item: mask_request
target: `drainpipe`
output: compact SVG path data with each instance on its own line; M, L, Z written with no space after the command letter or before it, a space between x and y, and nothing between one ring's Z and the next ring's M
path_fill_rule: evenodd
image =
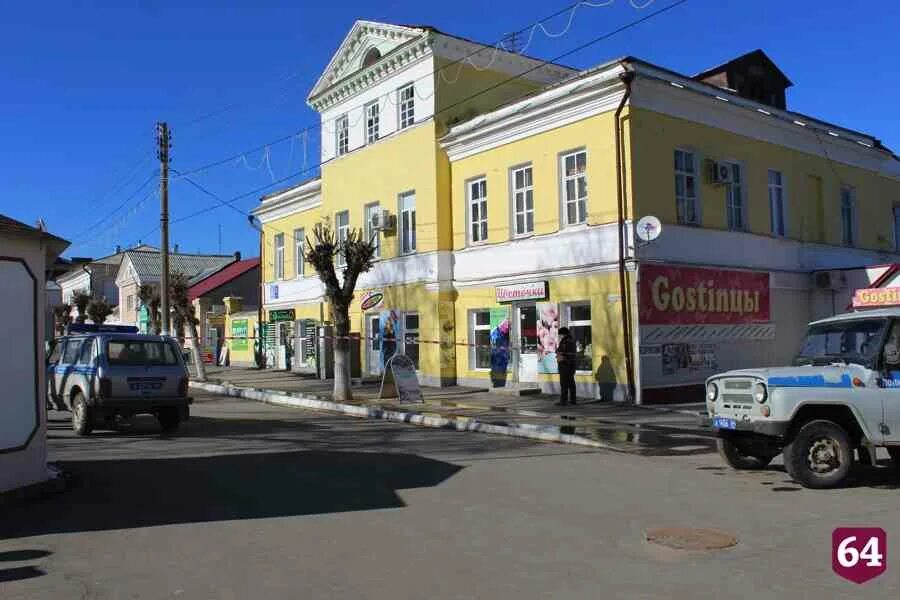
M615 132L618 218L619 272L620 303L621 307L627 384L627 396L626 400L631 402L636 400L633 349L630 314L631 313L630 298L628 291L626 256L627 242L625 234L625 223L627 212L625 193L626 178L624 172L624 161L622 145L622 127L620 115L632 92L631 85L634 78L634 71L627 70L619 76L625 87L625 92L615 112L614 118Z

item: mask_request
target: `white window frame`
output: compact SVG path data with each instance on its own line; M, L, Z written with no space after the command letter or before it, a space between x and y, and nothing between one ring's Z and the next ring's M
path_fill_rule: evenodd
M414 83L409 83L397 89L398 125L398 130L406 129L415 123L415 92ZM409 92L409 97L404 100L404 93Z
M283 280L285 272L284 267L284 233L276 233L273 238L274 254L274 276L276 280Z
M468 325L469 361L469 367L471 371L486 372L490 372L490 366L486 367L477 367L477 348L475 347L476 339L476 331L488 331L488 339L490 339L490 326L489 319L487 325L477 325L477 315L480 313L487 313L490 320L490 309L486 308L474 309L469 310Z
M366 143L369 144L375 143L380 138L380 104L378 99L365 105L364 109L366 132Z
M487 181L485 175L466 180L467 216L468 240L470 245L478 245L488 242L488 217L487 212L488 196ZM478 209L478 220L475 219L476 211L476 204L480 205ZM476 196L476 189L478 194L484 194Z
M371 220L372 222L372 215L380 212L380 202L372 202L374 203L369 203L364 206L365 224L364 229L367 241L374 241L375 252L373 257L377 258L381 257L380 251L381 247L381 235L379 231L372 229Z
M335 148L336 156L342 156L349 153L349 119L346 113L335 118Z
M851 185L842 184L840 187L839 207L840 221L840 230L841 244L850 247L855 247L859 245L858 232L858 220L857 209L856 188ZM844 206L845 192L849 201L849 215L850 219L849 228L850 239L845 235L848 231L845 222Z
M509 168L509 175L511 229L512 237L517 238L529 237L534 235L535 223L534 172L532 163L526 163ZM522 193L522 203L523 209L521 212L517 210L516 205L517 195ZM516 176L520 171L523 175L523 185L520 189L516 185ZM521 213L525 230L521 232L518 231L517 220ZM525 171L530 172L531 180L531 184L525 184ZM528 209L527 202L528 192L531 192L531 196L532 202L531 209ZM530 231L528 228L528 218L529 214L531 215L532 225Z
M892 210L893 219L893 223L894 247L895 252L900 252L900 229L898 229L898 224L900 224L900 203L895 203L895 204Z
M741 218L741 227L735 227L732 221L733 202L735 183L730 183L725 185L725 191L726 225L728 230L740 232L749 232L747 200L749 196L747 192L747 185L746 170L742 162L735 160L726 160L722 163L728 164L732 171L732 177L734 177L734 169L737 168L740 174L740 181L737 185L739 186Z
M702 221L701 213L700 194L699 164L700 158L695 150L683 147L676 147L673 152L673 164L675 184L676 219L679 224L686 225L700 225ZM675 159L677 153L691 156L693 170L678 169ZM694 194L692 198L687 195L687 178L692 178L694 183ZM690 221L687 217L688 201L693 199L694 219ZM683 186L685 194L679 197L677 181L680 176L685 182ZM678 213L681 207L681 214Z
M403 354L408 357L407 350L407 343L410 335L414 335L416 340L415 346L416 345L419 353L417 359L419 364L415 365L416 371L421 371L421 344L420 342L421 338L420 334L421 326L421 317L417 311L403 312L403 326L402 330L403 338ZM410 328L408 325L407 318L411 316L415 316L418 324L416 328Z
M417 247L416 222L416 194L414 190L412 190L398 194L398 222L397 226L399 230L399 253L403 255L415 254ZM410 240L411 244L407 245L407 241L406 230L407 220L409 221ZM412 198L412 207L404 207L404 200Z
M336 266L341 267L346 267L346 258L341 247L348 237L349 231L349 210L344 210L335 213L334 221L335 225L336 242L338 247L338 251L336 257ZM345 219L343 223L341 221Z
M767 174L769 206L770 210L770 230L772 235L776 237L788 237L787 198L784 172L777 169L768 169ZM778 231L776 225L776 196L780 201L781 223L783 231ZM772 181L773 175L777 175L778 179L777 183Z
M591 327L591 337L593 338L594 329L592 321L593 319L593 308L590 300L563 303L563 315L562 324L569 328L583 326ZM573 320L571 317L571 310L575 307L587 307L591 313L591 320ZM591 354L591 370L576 370L576 373L580 374L593 373L593 354ZM592 351L593 353L592 340L591 342Z
M565 227L587 224L588 204L589 198L587 172L588 157L586 147L562 152L559 156L559 162L558 166L559 170L561 223ZM567 158L574 157L577 167L577 156L584 153L585 159L585 166L583 172L570 175L566 171L565 163ZM568 215L568 205L573 202L567 196L567 181L576 181L574 187L576 194L574 201L576 208L576 222L569 222ZM577 197L578 186L577 181L580 177L584 179L585 195L583 199L584 209L583 214L578 214L578 209L581 199Z
M305 228L296 228L293 233L294 239L294 252L295 274L296 278L301 278L305 276Z

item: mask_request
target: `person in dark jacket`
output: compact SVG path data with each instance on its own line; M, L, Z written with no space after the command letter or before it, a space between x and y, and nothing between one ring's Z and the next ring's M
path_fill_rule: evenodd
M569 404L576 405L575 369L576 371L576 344L567 327L561 327L559 330L559 339L556 352L559 376L560 380L560 400L558 405L563 406Z

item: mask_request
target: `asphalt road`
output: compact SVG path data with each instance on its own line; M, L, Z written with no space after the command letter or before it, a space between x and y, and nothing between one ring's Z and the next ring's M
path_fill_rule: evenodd
M129 429L76 439L70 432L64 414L51 414L51 457L77 478L71 491L36 504L5 507L0 520L0 599L100 599L449 598L774 598L897 597L900 592L900 552L888 556L888 571L860 587L831 573L831 530L838 525L878 525L887 530L889 541L900 540L900 475L887 468L857 470L852 488L809 492L792 483L779 466L752 474L724 470L717 456L702 448L686 453L656 451L649 455L588 450L478 434L426 429L380 421L367 421L205 396L195 406L192 419L177 436L162 436L152 421L138 421ZM643 541L648 527L712 527L735 534L740 542L729 550L695 553L664 549Z

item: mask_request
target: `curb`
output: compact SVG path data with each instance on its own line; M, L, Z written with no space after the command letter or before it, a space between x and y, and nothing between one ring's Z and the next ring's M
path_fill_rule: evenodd
M324 411L360 418L378 419L435 428L484 433L531 439L547 442L553 442L621 452L621 449L577 435L560 433L558 426L550 426L527 424L513 426L485 423L471 417L446 417L438 415L398 410L391 410L376 406L355 405L323 400L310 395L294 394L234 386L226 383L218 384L214 383L190 381L191 388L225 396L253 400L273 405Z

